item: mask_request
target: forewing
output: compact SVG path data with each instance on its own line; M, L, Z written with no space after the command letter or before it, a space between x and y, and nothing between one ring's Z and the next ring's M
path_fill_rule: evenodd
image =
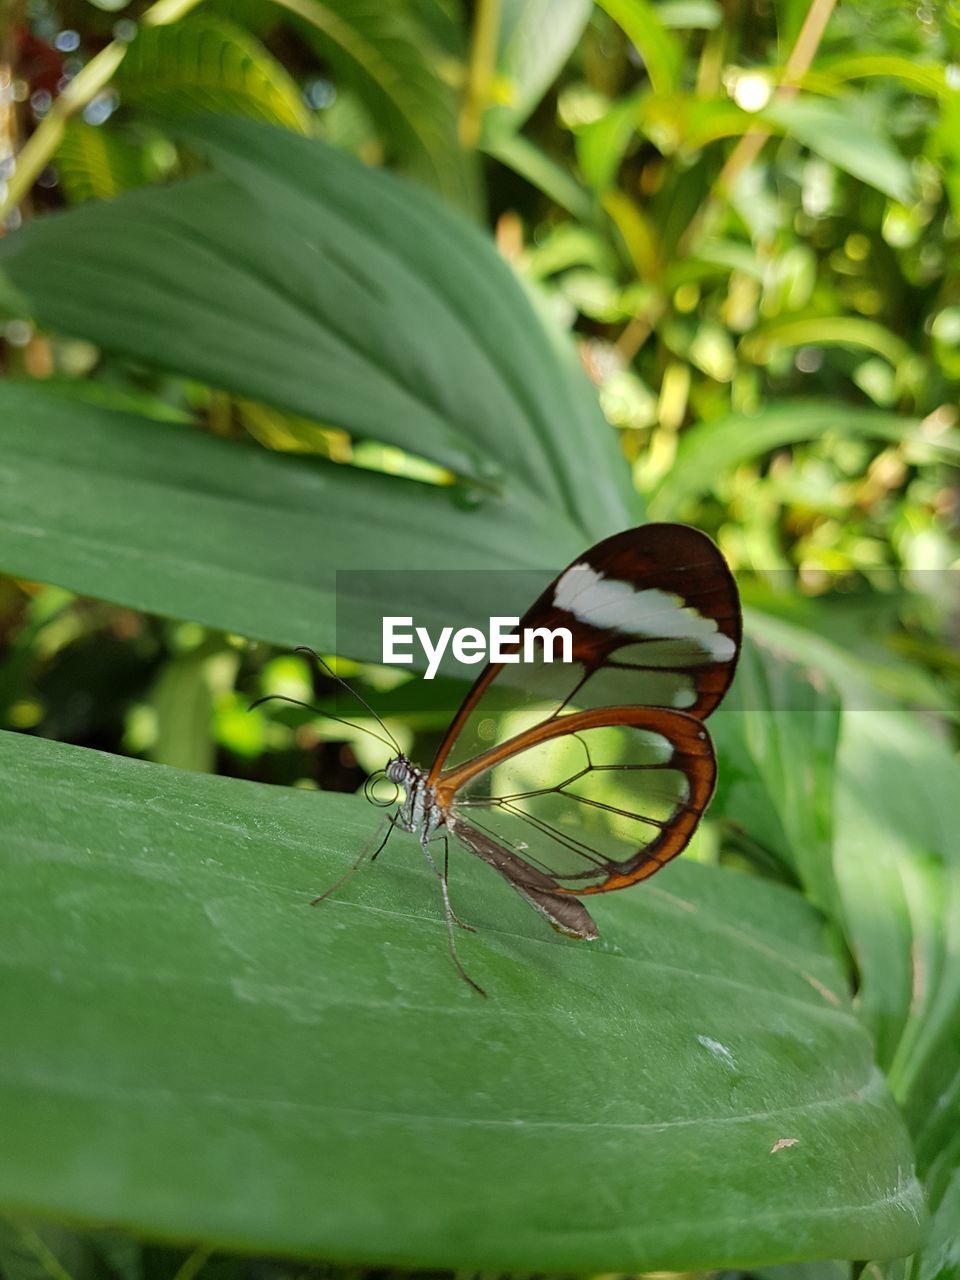
M591 894L624 887L652 874L684 849L712 795L716 771L712 744L703 723L688 714L664 709L626 707L581 712L549 720L470 762L439 787L438 798L452 815L455 835L468 823L509 853L511 866L497 868L519 887L561 894Z
M560 655L560 644L541 641L531 660L520 666L488 665L478 678L450 726L430 772L431 783L454 774L463 763L495 743L551 719L584 710L625 706L664 707L683 711L701 721L717 707L732 679L740 646L741 616L736 584L719 550L705 534L681 524L650 524L612 536L587 551L556 578L521 619L519 630L551 634L565 628L572 637L572 662L546 661L546 652ZM510 678L496 679L506 669Z

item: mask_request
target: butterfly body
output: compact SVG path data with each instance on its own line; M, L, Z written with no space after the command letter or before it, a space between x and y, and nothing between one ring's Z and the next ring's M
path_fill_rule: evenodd
M569 937L592 939L599 936L595 925L585 908L577 900L558 897L549 877L524 864L521 859L471 825L456 813L455 803L442 804L434 787L429 783L427 772L400 754L386 765L386 778L405 789L405 798L396 815L396 825L406 832L416 835L429 862L434 862L427 846L433 838L449 834L505 877L522 896L543 915L557 931Z
M427 773L401 754L391 760L386 766L385 773L388 779L404 789L406 795L405 800L399 811L397 821L402 830L419 836L422 844L428 842L439 827L445 824L445 815L437 799L435 788L429 783Z
M544 649L509 684L520 696L515 709L499 700L504 662L492 661L481 671L450 724L429 770L420 769L397 750L385 774L407 794L389 823L417 836L425 857L440 881L454 961L463 978L477 989L456 958L446 872L438 868L429 845L452 836L501 875L564 936L595 939L599 931L579 897L624 888L652 875L685 848L713 794L717 763L704 721L717 708L733 678L741 643L741 614L736 583L718 547L705 535L682 524L654 523L618 533L591 547L554 578L519 621L518 632L551 635L563 628L570 632L570 658L556 664Z

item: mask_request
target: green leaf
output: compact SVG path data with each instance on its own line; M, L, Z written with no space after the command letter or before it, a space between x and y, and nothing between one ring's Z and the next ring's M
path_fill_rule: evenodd
M680 87L683 59L683 49L679 40L660 19L656 7L647 0L599 0L600 5L620 27L641 56L654 91L658 95L671 93Z
M297 86L280 62L271 57L259 42L234 23L199 12L171 24L149 26L141 24L118 71L115 82L125 102L168 119L206 112L251 117L307 134L311 120Z
M938 98L948 97L951 90L947 80L946 67L936 64L920 64L906 56L887 53L853 53L818 60L816 70L817 78L828 77L841 84L860 79L874 80L879 77L896 79L913 92Z
M686 501L710 491L722 476L747 459L760 458L772 450L803 441L818 438L827 432L884 439L899 443L913 439L919 445L938 447L933 438L926 440L919 421L872 409L863 409L844 403L798 400L777 402L753 414L736 413L714 421L696 424L682 434L674 464L650 500L651 511L659 518L671 518ZM947 442L945 453L953 453L953 447Z
M229 442L185 428L77 402L32 382L0 382L0 570L16 576L53 583L106 600L281 644L333 649L337 570L408 569L413 565L455 570L558 567L584 549L578 529L528 495L521 500L493 498L464 506L455 490L304 458L271 453L251 444ZM413 575L422 592L444 589L444 574ZM380 636L366 635L368 650L353 656L379 657ZM444 600L419 600L426 613L443 612ZM496 583L484 574L474 590L496 591ZM491 598L490 616L499 611Z
M459 85L464 79L464 35L457 24L437 21L438 15L425 13L432 6L395 0L387 6L375 0L275 0L296 28L365 104L382 129L385 142L405 169L468 211L479 203L476 157L458 144Z
M894 642L901 630L898 604L908 605L908 596L889 595L816 598L783 591L784 577L769 586L748 579L740 589L752 637L828 681L835 690L842 690L846 705L856 709L907 706L944 716L952 710L945 701L943 683L925 668L898 652Z
M5 320L11 318L20 318L29 314L30 306L29 300L24 293L14 287L12 281L4 270L0 267L0 318Z
M313 141L248 121L211 118L181 131L210 150L230 178L204 177L173 187L135 192L110 203L36 221L0 244L8 277L29 296L40 323L91 339L98 345L375 440L398 445L477 482L482 490L522 492L580 525L585 543L635 521L636 507L623 457L567 341L546 332L512 272L480 233L421 191Z
M529 182L580 221L590 222L593 210L589 195L568 171L522 135L504 132L490 135L482 144L483 150Z
M933 1217L930 1239L922 1254L915 1261L911 1276L919 1280L957 1280L960 1275L960 1163L955 1153L953 1166L947 1173L948 1184L944 1195Z
M756 644L747 642L742 652L734 685L717 716L711 719L711 732L723 765L713 814L722 814L732 826L785 864L812 902L836 919L838 905L833 866L833 814L836 752L840 728L840 703L836 695L819 681L819 689L803 671Z
M215 684L211 669L216 667L208 648L202 647L192 652L173 657L164 664L151 690L147 702L156 719L156 735L147 753L153 761L202 772L215 772L216 747L211 732ZM228 654L220 654L226 659L228 675L235 676L236 661Z
M55 374L31 385L38 394L42 403L52 396L69 401L79 402L138 415L158 421L186 425L193 422L191 413L170 403L159 394L155 394L132 385L114 384L110 382ZM17 398L15 402L18 406L23 402ZM4 394L0 388L0 398Z
M954 217L960 217L960 95L951 94L943 106L938 127L932 135L933 149L943 174L943 179L949 198Z
M672 94L652 94L639 98L636 114L637 126L663 154L670 155L677 152L689 156L716 141L745 134L755 125L755 118L728 98L699 98L679 91Z
M957 1243L960 1220L960 1152L955 1107L960 1090L960 844L955 817L955 798L960 790L960 768L952 745L932 733L930 722L899 711L862 711L845 714L840 747L835 829L838 878L848 939L861 973L860 1011L871 1029L913 1137L934 1213L930 1241L909 1267L910 1280L954 1280L960 1271Z
M665 27L676 29L691 29L714 30L722 24L724 16L723 7L715 0L662 0L656 6L656 15Z
M412 841L403 837L316 912L305 904L349 865L377 825L373 812L355 797L292 791L166 769L34 739L0 734L0 778L6 798L0 948L14 979L0 985L0 1017L18 1032L7 1048L0 1092L7 1120L0 1156L0 1205L79 1221L107 1221L152 1235L304 1257L476 1270L628 1271L903 1254L921 1242L923 1209L904 1132L832 960L821 951L819 919L795 893L750 877L679 861L645 888L598 903L601 944L580 945L552 934L490 868L453 851L453 900L478 931L459 940L462 961L491 994L485 1002L459 981L448 961L436 882Z
M603 192L613 184L630 143L636 132L638 110L642 99L637 95L630 95L612 104L609 110L598 119L576 129L576 150L579 166L584 178L590 186Z
M152 179L152 170L146 148L129 142L105 125L93 126L77 119L66 121L62 139L56 153L56 167L64 190L72 204L94 199L110 199L125 191L145 184Z
M951 748L920 719L898 711L860 711L845 714L841 739L836 810L837 872L851 944L861 972L860 1010L875 1037L879 1054L929 1162L956 1131L955 1121L942 1104L960 1088L960 1044L955 1033L960 1019L960 839L955 818L955 798L960 792L960 767Z
M811 316L781 321L760 327L743 339L743 350L748 359L758 362L766 362L778 351L803 345L824 346L838 346L850 349L864 348L883 357L895 368L911 358L913 353L903 340L884 325L858 317L844 316Z
M555 80L576 46L592 13L592 0L504 0L500 22L496 73L495 102L485 113L484 129L488 139L516 131L523 125Z
M777 98L758 116L845 172L902 203L909 203L914 197L914 184L909 164L880 129L879 124L863 116L859 100L832 100L800 95L791 99Z

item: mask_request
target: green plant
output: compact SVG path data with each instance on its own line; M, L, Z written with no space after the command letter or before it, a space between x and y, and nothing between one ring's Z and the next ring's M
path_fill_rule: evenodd
M478 5L472 43L444 5L212 5L177 20L163 5L116 63L117 120L38 124L32 154L58 157L72 212L34 219L0 246L7 312L41 327L35 338L13 327L6 371L58 373L0 383L0 566L16 580L0 600L11 643L0 686L6 723L39 736L0 734L5 795L4 1006L17 1040L0 1088L12 1120L0 1161L0 1201L14 1222L0 1246L3 1274L206 1275L214 1247L366 1264L581 1272L808 1263L817 1280L859 1268L925 1278L956 1271L959 857L951 816L958 771L948 733L928 734L902 702L955 717L956 677L933 592L892 591L864 601L836 590L888 568L932 568L956 556L943 514L958 446L950 412L953 214L949 18L912 46L916 23L865 59L851 47L873 28L869 9L783 6L778 36L705 5L511 3ZM604 942L591 950L545 936L484 867L455 865L457 900L480 932L463 945L493 999L482 1007L446 968L432 883L403 844L315 914L304 904L354 859L377 825L359 798L203 776L213 766L274 781L314 782L305 760L344 736L318 718L245 713L255 692L312 693L308 668L269 646L333 649L336 569L545 569L645 513L712 527L748 580L750 646L731 699L715 720L722 785L694 855L599 908ZM393 162L476 215L482 154L498 208L509 168L524 179L524 218L501 214L497 238L527 280L532 301L480 231L414 187L342 152ZM355 674L424 747L458 701L458 682L386 689L375 667ZM340 90L336 112L314 120L296 97L304 49L319 50ZM200 1244L194 1254L36 1226L35 1215ZM48 741L57 736L149 755L180 770ZM556 320L573 329L620 445ZM427 576L415 608L428 618L446 605ZM283 64L270 50L280 29L300 42ZM370 632L346 658L375 660L380 637ZM16 583L53 583L97 604ZM770 97L748 110L751 73ZM344 781L326 756L318 780Z

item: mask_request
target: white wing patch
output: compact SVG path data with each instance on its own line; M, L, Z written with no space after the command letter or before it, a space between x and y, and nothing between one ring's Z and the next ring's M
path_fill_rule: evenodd
M710 660L719 662L731 660L737 651L734 640L720 632L715 619L705 617L684 602L680 596L653 588L636 591L628 582L605 578L588 564L579 563L570 567L556 583L554 605L571 613L576 618L597 628L616 630L632 636L647 636L658 639L679 639L694 645L709 655Z

